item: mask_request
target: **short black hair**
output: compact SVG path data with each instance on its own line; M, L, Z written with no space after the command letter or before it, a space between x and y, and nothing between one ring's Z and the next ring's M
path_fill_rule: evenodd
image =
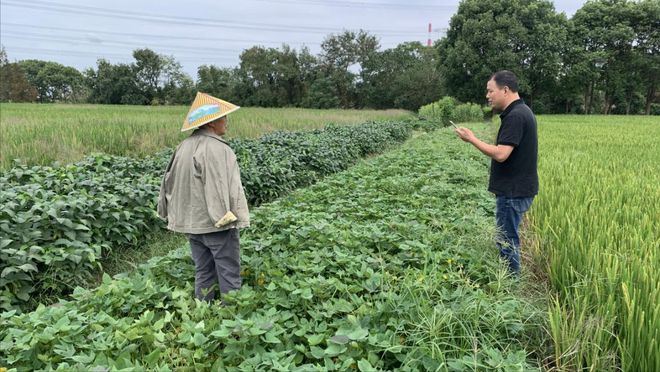
M518 92L519 88L518 84L518 80L516 76L513 72L506 70L501 70L492 75L491 79L495 81L496 85L501 88L505 87L505 86L509 88L514 93Z

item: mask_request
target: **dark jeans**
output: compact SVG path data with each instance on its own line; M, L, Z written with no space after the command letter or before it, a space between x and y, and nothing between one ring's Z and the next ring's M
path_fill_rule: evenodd
M504 258L508 263L510 271L515 274L520 273L520 244L518 228L524 214L530 207L533 201L534 197L511 198L502 196L496 196L496 220L498 232L496 243L500 252L500 257Z
M195 266L195 298L209 302L214 299L218 285L221 293L226 293L232 290L236 290L241 288L239 233L238 228L205 234L188 234L192 256Z

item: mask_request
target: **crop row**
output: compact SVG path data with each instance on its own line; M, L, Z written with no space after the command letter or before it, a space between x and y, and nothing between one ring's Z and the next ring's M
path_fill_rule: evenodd
M103 155L95 155L75 164L58 167L14 167L0 175L0 305L1 309L28 309L40 302L64 295L99 272L99 258L124 248L138 246L148 234L164 227L155 212L161 175L171 155L171 150L142 159ZM273 199L299 187L311 184L324 176L347 168L360 158L380 151L409 137L414 123L409 121L369 123L353 126L330 126L324 129L306 132L276 132L254 140L232 140L231 144L237 154L248 201L254 205Z
M38 369L87 370L95 369L200 370L283 370L291 371L336 370L406 370L535 370L540 330L538 310L515 297L492 243L493 201L485 190L485 160L457 141L451 132L443 131L421 136L401 147L269 204L253 209L253 226L241 233L244 287L226 296L227 306L193 301L194 269L186 246L165 257L155 258L131 274L105 279L97 290L75 290L74 300L20 315L10 311L0 316L0 364L20 371Z

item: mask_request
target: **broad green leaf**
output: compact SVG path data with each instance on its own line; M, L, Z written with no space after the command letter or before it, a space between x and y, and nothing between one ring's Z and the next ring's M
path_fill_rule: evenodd
M203 345L208 339L204 334L200 333L195 333L193 337L192 338L193 344L198 347Z
M325 351L322 349L316 346L311 346L310 350L313 357L317 359L323 359L325 356Z
M14 240L8 239L1 239L0 242L0 249L2 249L8 246Z
M366 329L361 328L357 328L351 332L346 336L352 340L353 340L357 341L365 339L368 337L369 333Z
M343 345L348 343L352 340L347 336L343 335L335 335L328 340L332 342L332 343L337 344Z
M18 270L19 269L25 272L30 271L38 272L37 268L32 264L28 263L26 264L25 264L18 266Z
M374 372L378 370L376 369L375 369L367 359L360 359L357 364L359 371L364 372Z
M151 366L155 366L160 358L161 353L161 349L155 349L155 350L148 354L145 358L146 365Z
M318 345L319 344L324 341L326 336L323 334L314 334L316 335L307 336L307 339L310 346Z
M262 336L262 340L267 343L276 344L278 344L282 342L275 336L271 333L269 332Z

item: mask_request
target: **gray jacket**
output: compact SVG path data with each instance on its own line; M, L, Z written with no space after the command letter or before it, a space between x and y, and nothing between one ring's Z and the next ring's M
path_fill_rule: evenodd
M244 228L249 226L249 213L246 199L240 176L240 171L235 154L226 142L219 136L207 130L199 129L180 143L171 159L161 184L158 206L158 215L168 222L168 229L181 233L202 234L236 228Z

